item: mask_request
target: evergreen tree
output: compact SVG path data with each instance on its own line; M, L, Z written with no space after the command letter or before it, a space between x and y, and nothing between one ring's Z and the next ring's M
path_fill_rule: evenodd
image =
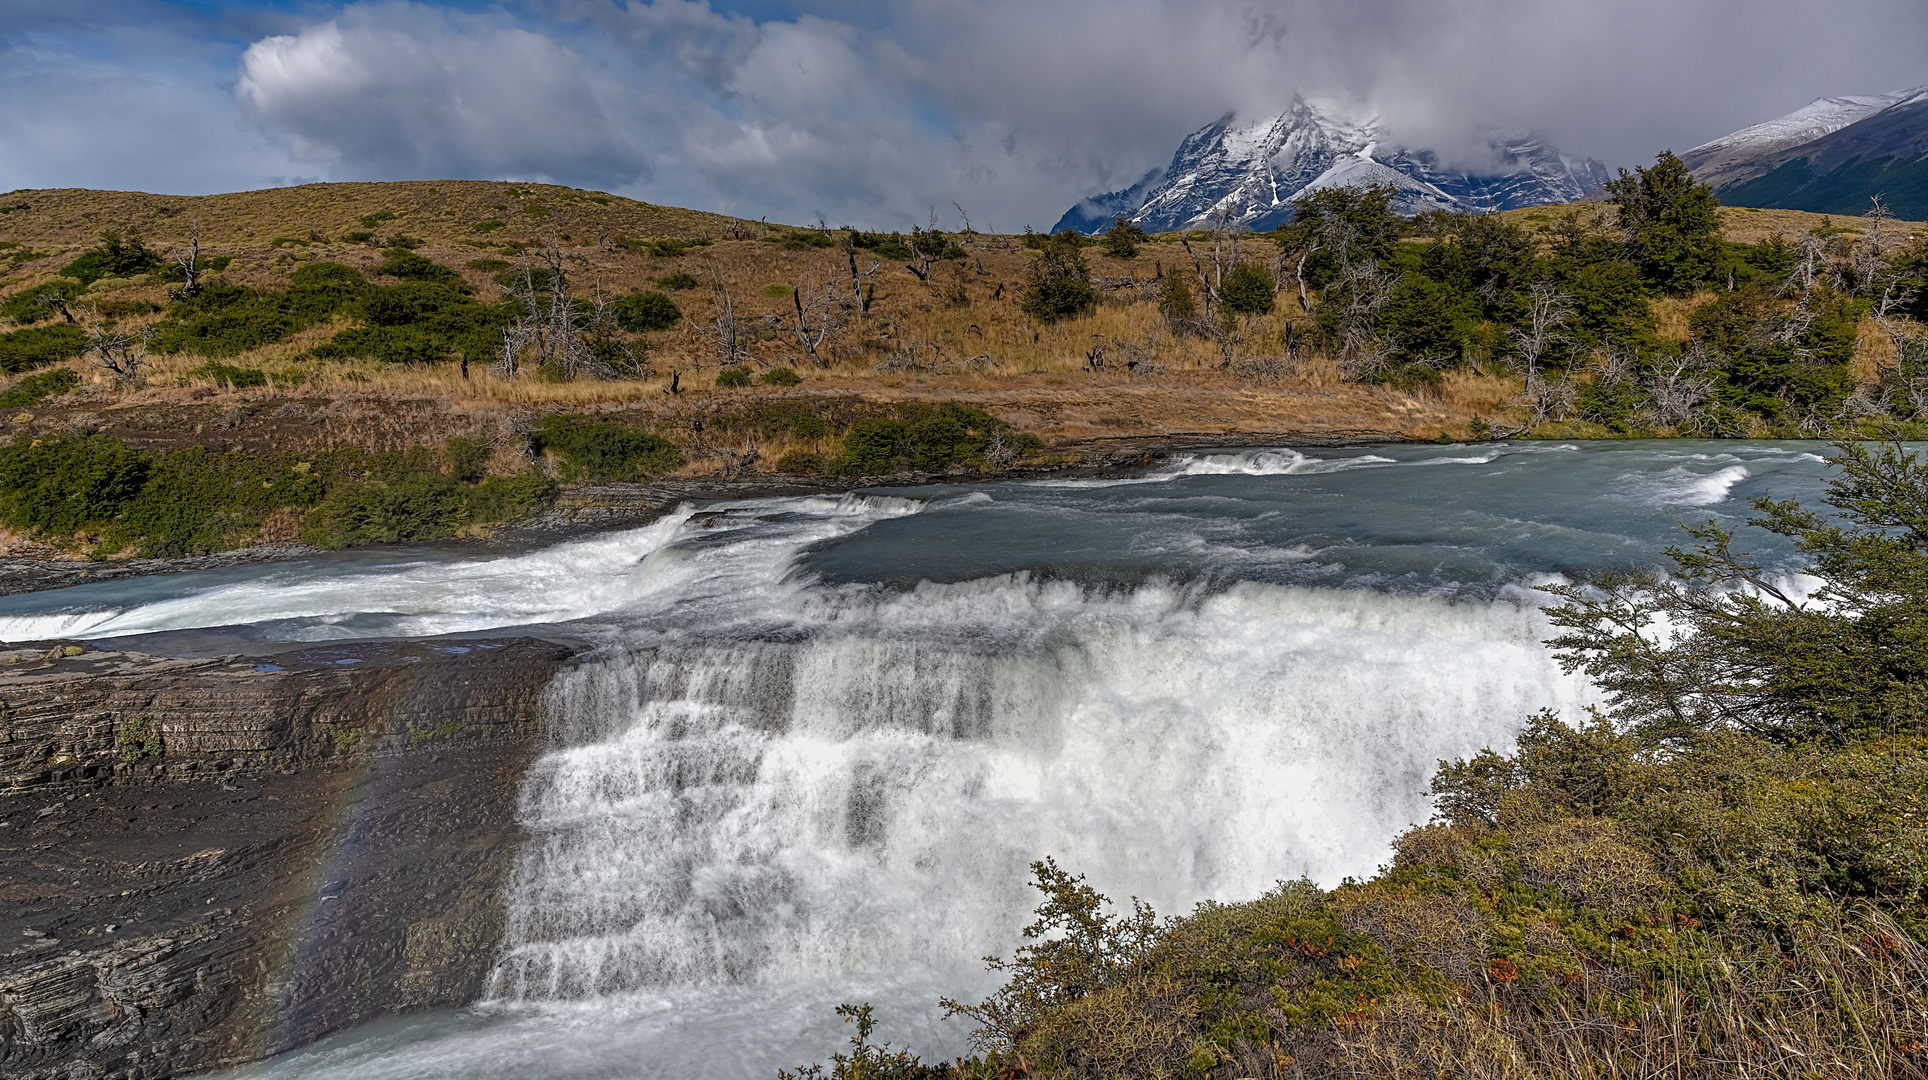
M1718 203L1709 186L1694 179L1678 156L1666 150L1651 168L1640 168L1631 174L1623 169L1606 187L1608 196L1617 207L1628 253L1648 284L1671 293L1684 293L1711 279L1720 253Z

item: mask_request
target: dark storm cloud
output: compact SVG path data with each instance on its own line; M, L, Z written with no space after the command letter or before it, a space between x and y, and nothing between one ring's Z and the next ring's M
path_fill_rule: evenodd
M1183 134L1231 109L1250 115L1282 109L1297 92L1378 110L1400 138L1453 150L1472 147L1478 122L1503 118L1542 129L1563 149L1630 166L1781 113L1824 93L1876 92L1928 82L1928 7L1917 0L1850 0L1828 6L1779 0L1280 0L1111 0L901 0L892 4L795 2L723 10L698 0L544 0L507 9L460 10L402 2L255 13L263 28L228 69L234 108L218 119L202 106L217 84L184 65L172 96L194 105L149 117L207 142L210 169L231 161L234 187L259 182L245 172L278 155L280 171L360 178L457 175L552 179L755 216L901 227L957 199L981 226L1047 225L1077 196L1127 183L1163 162ZM111 88L66 112L110 111ZM106 147L90 175L124 167ZM166 82L165 68L150 61L129 71ZM139 89L151 109L169 93ZM251 132L221 129L244 117Z

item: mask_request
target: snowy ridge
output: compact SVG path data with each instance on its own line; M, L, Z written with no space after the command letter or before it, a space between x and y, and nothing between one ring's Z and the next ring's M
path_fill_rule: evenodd
M1132 187L1087 198L1067 212L1053 230L1069 228L1088 233L1102 230L1120 213L1152 232L1198 226L1219 210L1226 210L1247 227L1265 230L1290 219L1290 201L1307 190L1386 183L1396 187L1395 207L1407 216L1431 210L1482 212L1577 200L1606 183L1607 168L1597 160L1564 156L1534 133L1515 127L1491 126L1487 140L1497 165L1493 175L1473 175L1444 166L1434 151L1389 144L1379 116L1295 96L1290 108L1279 114L1242 121L1230 113L1183 139L1168 168L1148 174Z
M1786 115L1733 132L1687 151L1682 158L1696 177L1718 188L1764 174L1785 160L1798 156L1796 150L1872 119L1928 100L1928 86L1879 95L1846 95L1822 97Z

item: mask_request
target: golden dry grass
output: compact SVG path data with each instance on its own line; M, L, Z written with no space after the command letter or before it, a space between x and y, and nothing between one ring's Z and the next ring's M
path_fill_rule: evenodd
M850 258L839 248L788 249L764 239L761 225L534 185L439 183L321 185L196 199L95 192L25 192L0 198L31 209L0 216L0 235L46 255L22 263L0 291L44 281L106 229L132 227L158 249L183 236L190 217L201 223L204 254L232 256L229 280L273 289L301 263L326 259L371 272L385 258L382 248L341 239L372 212L396 213L372 231L422 238L419 253L459 270L480 299L503 296L485 259L513 260L511 249L552 237L563 246L578 292L622 295L681 271L704 283L671 295L686 316L676 328L646 336L654 377L640 380L551 382L447 365L402 370L371 363L315 363L304 354L346 323L310 328L294 338L223 362L267 371L269 387L234 391L191 375L201 357L159 357L144 387L130 389L94 375L85 393L13 425L34 432L87 425L157 446L193 440L253 448L358 445L373 449L462 435L499 436L528 414L559 410L621 414L686 442L697 420L775 398L851 407L919 401L979 406L1053 444L1134 437L1374 439L1464 434L1474 414L1495 414L1514 391L1505 380L1462 372L1423 397L1346 382L1324 361L1304 357L1257 381L1228 369L1218 343L1171 332L1149 299L1150 281L1191 263L1177 242L1149 242L1132 261L1086 251L1107 300L1090 314L1047 326L1025 315L1016 303L1032 256L1016 237L963 236L967 259L937 262L928 284L899 263L858 252L873 310L832 337L817 364L795 340L793 289L850 288ZM714 389L718 351L703 335L725 293L751 336L755 368L793 367L805 380L795 388ZM1284 357L1297 305L1284 296L1280 311L1241 324L1231 359ZM474 220L502 220L513 191L550 208L550 217L483 234L468 233ZM618 241L654 236L709 237L714 242L666 257ZM165 301L166 286L146 281L88 298L94 302ZM731 452L755 450L766 467L789 449L824 449L745 437ZM302 247L274 240L319 236ZM710 468L698 451L692 470ZM672 372L682 393L667 394Z
M520 249L553 238L564 250L580 292L631 292L679 271L704 284L672 295L686 317L676 328L646 336L655 378L561 383L500 377L475 368L465 380L455 364L403 370L371 363L317 363L305 358L345 321L303 331L293 339L226 361L268 371L271 386L233 391L191 375L201 357L160 358L144 388L128 389L99 378L81 395L10 418L21 432L90 426L156 445L194 441L253 448L357 445L373 449L471 434L500 437L534 413L563 410L623 415L688 443L696 421L772 399L799 399L848 409L907 401L958 402L990 411L1055 445L1121 438L1429 438L1467 435L1473 417L1504 414L1517 389L1511 379L1475 372L1454 373L1437 389L1418 396L1344 382L1330 363L1289 350L1302 327L1294 296L1269 316L1245 319L1230 359L1297 358L1274 366L1261 382L1243 365L1227 368L1219 344L1197 335L1173 334L1150 301L1151 282L1191 259L1173 237L1145 243L1136 259L1085 253L1107 299L1093 314L1041 325L1018 308L1017 299L1032 257L1016 237L965 236L966 259L937 262L928 284L900 263L859 252L872 313L852 321L822 349L821 365L795 339L793 289L850 288L849 259L839 247L789 250L764 238L793 230L573 189L479 181L324 184L198 198L76 190L14 192L0 197L0 293L47 279L106 229L132 229L161 251L181 242L198 222L205 254L232 256L232 281L279 288L293 268L316 259L373 271L385 251L350 234L372 232L375 243L404 234L422 241L421 254L460 270L478 297L492 301L502 295L487 260L512 261ZM713 388L717 352L701 333L726 293L752 339L758 369L787 366L805 378L798 387ZM1731 240L1805 230L1824 220L1792 211L1722 211ZM1684 341L1689 316L1706 295L1656 304L1661 336ZM148 281L88 298L93 302L165 301L166 286ZM754 450L766 466L790 449L823 449L744 437L731 454ZM708 238L678 255L657 255L627 240ZM1876 371L1887 343L1864 327L1860 368ZM1540 227L1571 207L1538 207L1507 215ZM699 443L693 470L710 468ZM667 394L673 372L683 393Z

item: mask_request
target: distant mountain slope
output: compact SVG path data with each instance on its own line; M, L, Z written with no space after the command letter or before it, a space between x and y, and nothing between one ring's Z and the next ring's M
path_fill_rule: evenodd
M1867 210L1871 196L1882 195L1892 211L1903 218L1928 217L1928 87L1889 95L1820 99L1795 113L1733 134L1690 151L1684 159L1697 177L1713 185L1723 203L1739 206L1794 209L1831 214L1853 214ZM1821 132L1802 141L1799 136L1811 130Z
M1490 174L1473 175L1444 166L1433 151L1387 144L1379 119L1297 97L1285 112L1241 123L1231 113L1187 136L1165 169L1148 174L1133 186L1081 200L1053 228L1099 232L1121 213L1151 232L1169 231L1198 225L1222 207L1250 228L1266 230L1290 218L1290 201L1302 192L1326 187L1386 183L1396 187L1398 210L1409 215L1435 209L1482 212L1577 200L1606 183L1608 169L1597 160L1569 158L1524 129L1494 127L1488 141L1497 167Z

